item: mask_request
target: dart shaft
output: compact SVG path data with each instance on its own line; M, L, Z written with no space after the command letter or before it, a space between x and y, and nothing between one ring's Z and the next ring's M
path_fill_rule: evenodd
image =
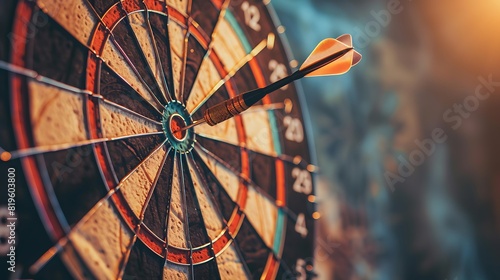
M242 113L260 100L268 94L304 76L298 71L264 88L257 89L237 96L211 107L204 111L204 115L203 119L211 126L215 125Z
M194 121L193 123L180 129L173 131L173 133L177 133L177 132L186 130L195 126L202 124L206 122L205 119L201 119L201 120Z
M220 103L216 105L205 110L204 115L204 120L211 126L215 125L219 123L235 116L241 113L249 108L244 99L244 95L239 95L235 97Z

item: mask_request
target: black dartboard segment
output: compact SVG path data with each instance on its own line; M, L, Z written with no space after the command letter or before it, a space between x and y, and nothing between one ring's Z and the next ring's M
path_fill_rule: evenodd
M56 279L76 278L123 279L264 279L300 277L305 270L313 276L314 222L314 171L300 95L292 84L265 98L248 112L213 127L204 124L191 129L185 134L174 132L175 127L186 125L202 116L205 109L244 92L267 85L291 73L290 63L268 1L176 0L161 1L149 0L96 1L78 0L53 1L39 0L2 3L0 8L16 7L9 22L11 46L0 62L0 79L7 88L2 98L2 108L11 106L0 123L4 143L0 144L2 165L14 165L19 169L21 201L31 211L23 212L23 219L39 221L22 227L22 248L34 248L33 252L22 249L17 258L23 278ZM44 237L36 244L35 234L40 231Z

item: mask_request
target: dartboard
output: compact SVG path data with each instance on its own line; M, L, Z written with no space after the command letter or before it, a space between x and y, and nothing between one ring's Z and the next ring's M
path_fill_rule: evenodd
M215 126L205 124L179 131L201 117L207 108L242 93L265 86L290 74L297 63L289 58L283 36L284 28L278 23L269 1L177 0L158 1L154 0L25 0L17 2L4 1L1 8L9 17L2 34L1 79L1 167L16 172L17 266L22 276L43 278L154 279L274 279L306 278L313 276L314 222L319 216L314 207L314 162L307 133L306 111L297 84L291 84L266 97L246 112Z

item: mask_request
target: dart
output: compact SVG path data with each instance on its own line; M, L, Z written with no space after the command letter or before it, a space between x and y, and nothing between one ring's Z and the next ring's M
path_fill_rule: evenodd
M335 39L331 38L325 39L318 44L299 69L290 75L265 87L256 89L242 94L215 105L205 110L202 119L196 120L190 125L176 131L177 132L185 130L203 123L213 126L217 124L242 113L267 95L295 81L304 77L314 77L321 76L340 75L349 71L352 66L356 65L360 61L362 56L353 48L351 35L345 34Z

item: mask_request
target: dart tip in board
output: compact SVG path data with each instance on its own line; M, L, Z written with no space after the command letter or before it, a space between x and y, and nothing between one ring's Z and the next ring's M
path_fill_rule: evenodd
M360 62L362 55L353 48L352 40L352 36L348 34L344 34L335 39L329 38L322 40L311 53L299 69L301 70L321 60L346 50L350 48L351 50L346 53L341 57L306 75L308 77L318 76L339 75L346 73L354 66Z
M172 131L172 133L176 134L196 126L207 122L206 121L205 119L201 119L194 121L192 124L185 126L181 128L177 128Z

